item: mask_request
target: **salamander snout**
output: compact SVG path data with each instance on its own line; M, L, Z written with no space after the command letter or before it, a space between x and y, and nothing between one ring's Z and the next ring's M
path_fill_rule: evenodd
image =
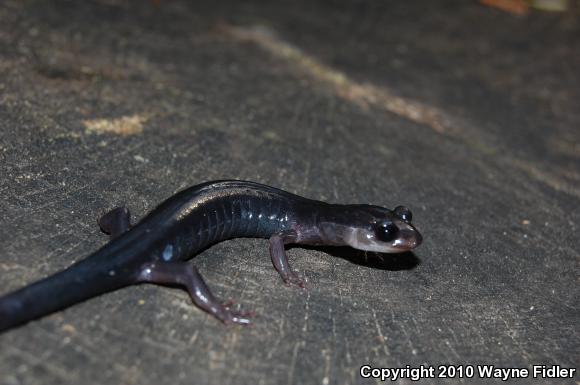
M411 224L412 218L412 213L407 207L403 206L398 206L392 211L396 216L403 221L405 225L402 226L399 231L400 233L401 244L404 244L407 249L414 249L422 243L422 236L418 230Z
M381 207L373 206L369 209L373 215L370 223L366 226L352 226L345 241L350 246L361 250L385 253L399 253L409 251L419 246L422 241L422 237L418 230L411 223L412 215L411 211L403 206L398 206L392 211Z
M409 228L411 229L405 228L399 230L399 238L397 242L400 247L405 249L404 251L410 250L415 248L422 243L422 235L413 227Z

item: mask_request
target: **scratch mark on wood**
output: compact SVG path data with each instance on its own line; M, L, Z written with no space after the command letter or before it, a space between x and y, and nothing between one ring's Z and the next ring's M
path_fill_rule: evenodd
M331 361L332 351L330 350L323 349L321 352L323 356L324 360L324 374L322 379L321 382L322 385L328 385L330 382L330 377Z
M52 354L51 350L46 351L42 354L37 356L20 349L13 346L7 346L6 348L9 353L13 354L18 356L28 363L32 367L40 367L44 369L53 375L61 381L65 382L70 379L70 373L63 368L57 365L52 361L48 359ZM31 370L33 368L26 368L27 370Z
M506 320L503 315L500 314L499 318L504 324L507 330L507 334L520 351L524 359L529 363L531 363L531 358L527 351L522 347L517 338L518 333L516 329L511 327Z
M309 307L310 293L311 292L307 291L307 295L305 303L304 323L303 325L302 332L305 333L307 332L308 328L307 329L308 324L309 312Z
M302 343L303 342L299 341L294 344L290 366L288 373L288 379L287 383L288 385L292 385L293 383L293 378L296 365L297 355L298 355L298 351Z
M377 317L375 309L372 309L372 312L375 323L376 328L383 351L386 357L390 356L390 355L387 344L387 339L383 334L379 323Z

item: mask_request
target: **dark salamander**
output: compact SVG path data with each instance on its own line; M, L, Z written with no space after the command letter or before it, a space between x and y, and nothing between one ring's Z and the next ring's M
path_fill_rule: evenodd
M271 260L285 283L304 286L304 281L289 265L284 246L288 244L350 246L357 249L377 252L392 253L411 250L421 243L421 235L411 223L411 212L401 205L393 210L371 205L350 205L330 204L305 198L265 185L246 181L224 180L204 183L186 189L169 198L134 226L130 226L130 212L124 207L115 208L98 220L102 230L111 235L111 241L103 247L65 270L0 298L0 332L12 328L95 296L137 283L149 283L183 287L188 291L196 305L226 323L249 324L249 313L237 312L214 297L197 270L192 264L185 261L210 245L226 239L241 237L269 238Z

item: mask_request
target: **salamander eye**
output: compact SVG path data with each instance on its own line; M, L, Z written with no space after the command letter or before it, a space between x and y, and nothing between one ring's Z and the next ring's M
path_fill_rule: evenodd
M410 210L407 207L403 206L397 206L394 210L394 212L398 217L404 221L404 222L409 223L412 221L412 214Z
M384 223L377 227L375 231L376 236L378 240L385 242L389 242L395 239L397 235L398 231L398 230L397 226L390 222L388 223Z

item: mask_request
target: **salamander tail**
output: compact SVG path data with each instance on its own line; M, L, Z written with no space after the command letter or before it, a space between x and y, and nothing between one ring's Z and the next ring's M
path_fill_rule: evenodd
M125 274L118 270L118 266L113 266L114 258L103 255L98 252L60 272L1 297L0 298L0 333L85 300L135 283L133 276Z

